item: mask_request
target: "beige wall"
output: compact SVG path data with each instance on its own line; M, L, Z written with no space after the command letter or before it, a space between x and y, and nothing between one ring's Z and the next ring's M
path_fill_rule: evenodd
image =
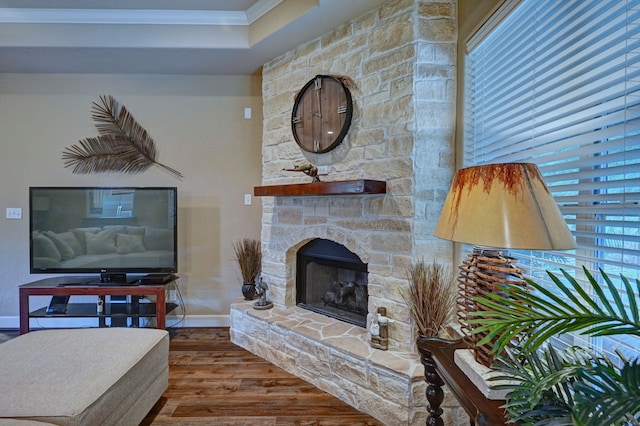
M458 30L459 42L462 43L459 47L463 48L465 42L481 25L505 0L458 0ZM460 53L464 53L463 49Z
M457 54L457 76L456 125L456 162L457 168L461 167L463 162L462 153L463 122L464 104L464 69L466 50L466 42L486 20L505 0L458 0L458 31Z
M43 277L29 274L28 217L28 186L135 185L178 187L179 259L180 288L187 305L186 314L193 320L201 320L214 325L227 320L231 301L241 296L239 276L233 258L231 243L240 237L260 237L260 199L254 199L251 207L243 204L244 193L253 194L253 187L261 181L262 111L261 82L260 76L215 76L209 77L155 76L26 75L0 75L0 119L2 156L0 160L0 213L0 327L17 327L19 285ZM155 140L160 161L183 173L185 179L179 180L155 167L139 175L107 174L75 175L65 168L61 156L63 150L81 139L97 135L90 113L91 104L106 93L112 95L125 106ZM23 212L23 220L6 220L4 214L5 207L21 207ZM244 120L244 108L251 107L253 114L250 120Z

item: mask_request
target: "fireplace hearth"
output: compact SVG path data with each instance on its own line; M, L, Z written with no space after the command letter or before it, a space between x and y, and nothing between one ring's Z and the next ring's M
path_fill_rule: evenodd
M359 257L342 245L333 241L324 239L314 239L300 248L297 253L296 286L296 301L298 306L352 324L366 328L366 319L368 311L367 264L363 263Z

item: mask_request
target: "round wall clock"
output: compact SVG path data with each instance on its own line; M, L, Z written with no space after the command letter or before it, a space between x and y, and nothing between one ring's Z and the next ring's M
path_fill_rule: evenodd
M306 151L317 153L324 153L333 149L342 142L350 126L353 112L352 98L349 90L341 80L335 77L324 75L318 75L304 85L296 98L292 112L291 121L293 135L299 146Z

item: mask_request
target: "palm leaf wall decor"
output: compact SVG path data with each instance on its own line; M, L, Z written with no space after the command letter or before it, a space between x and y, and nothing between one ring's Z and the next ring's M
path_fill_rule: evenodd
M143 172L151 166L156 165L175 177L182 178L182 174L174 169L156 161L157 152L155 144L152 138L144 128L138 123L124 106L119 104L116 99L110 96L100 96L100 103L93 102L91 118L95 121L99 136L86 138L65 149L61 158L65 161L65 167L73 167L72 173L82 174L117 171L132 174Z

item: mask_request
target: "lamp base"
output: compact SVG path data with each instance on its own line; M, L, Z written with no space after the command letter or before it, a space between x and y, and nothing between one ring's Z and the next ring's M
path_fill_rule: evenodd
M476 296L491 293L500 293L504 285L513 284L526 287L523 277L523 270L516 266L517 259L510 256L500 249L479 247L474 247L473 252L469 254L467 259L459 266L457 313L462 332L474 345L474 352L476 361L486 366L491 366L495 357L491 354L492 342L479 347L476 343L488 335L488 332L472 334L472 328L466 320L470 318L469 313L488 310L490 309L472 299Z

